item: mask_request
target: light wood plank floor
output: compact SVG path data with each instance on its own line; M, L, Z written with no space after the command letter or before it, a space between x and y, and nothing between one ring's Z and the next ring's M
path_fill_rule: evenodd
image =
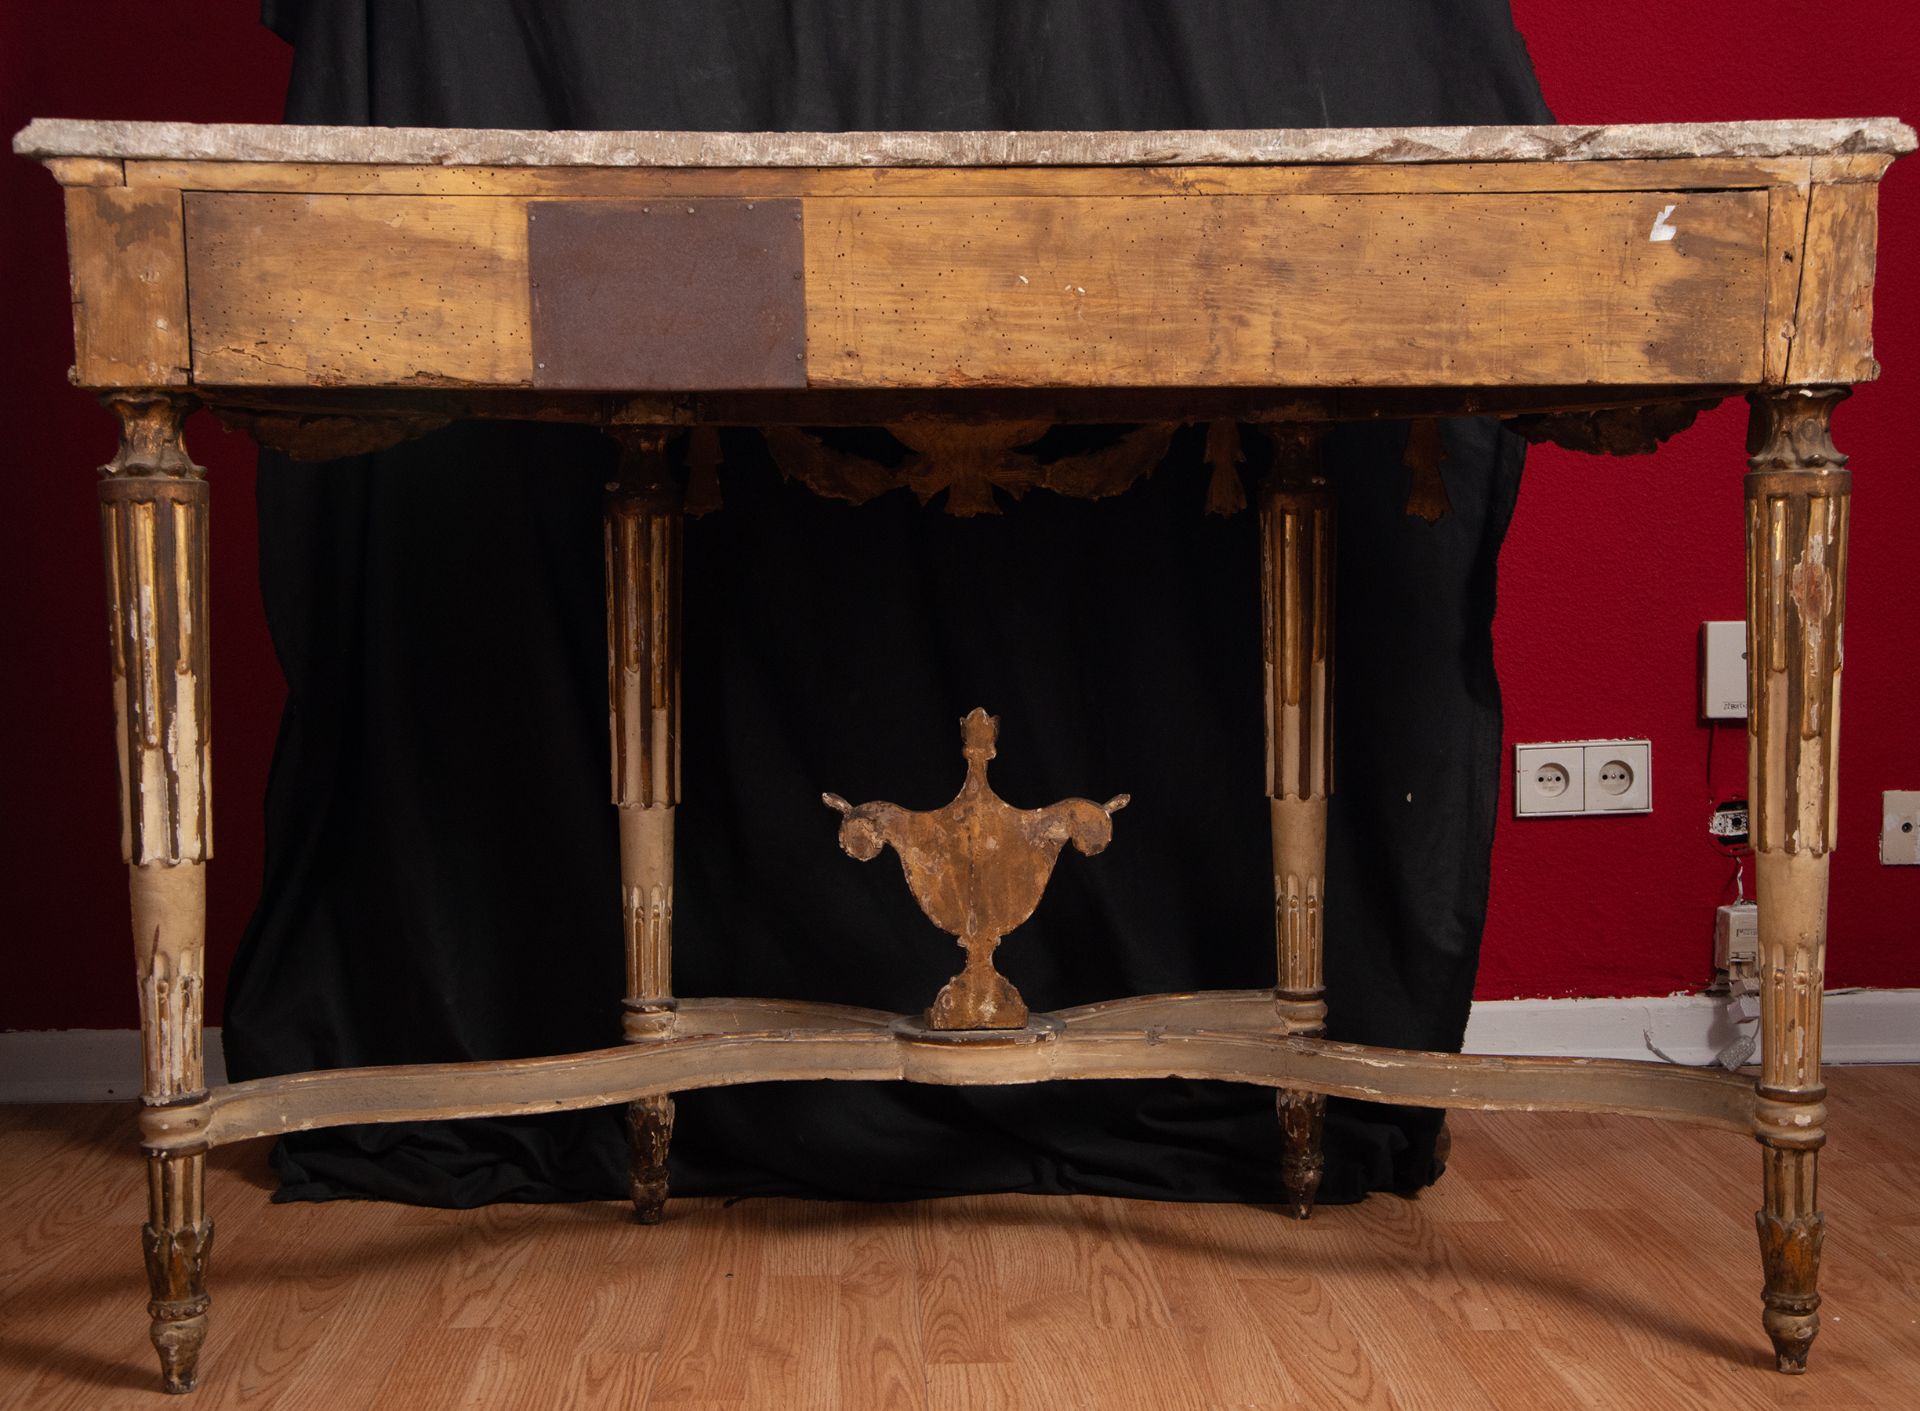
M1805 1379L1774 1374L1759 1324L1755 1149L1741 1138L1619 1118L1456 1114L1453 1171L1416 1202L1381 1196L1298 1225L1269 1209L1007 1196L874 1206L778 1201L676 1201L662 1227L636 1228L616 1204L442 1212L372 1204L269 1206L264 1142L221 1151L211 1165L213 1323L195 1401L163 1401L147 1341L137 1235L142 1193L130 1111L122 1106L0 1108L0 1406L103 1411L125 1407L657 1408L661 1411L1047 1408L1554 1408L1914 1408L1920 1393L1920 1067L1832 1072L1833 1135L1824 1169L1826 1320Z

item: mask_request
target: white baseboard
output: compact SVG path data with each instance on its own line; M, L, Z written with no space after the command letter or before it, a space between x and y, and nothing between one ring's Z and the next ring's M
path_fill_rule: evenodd
M15 1031L0 1033L0 1103L64 1103L135 1100L141 1095L142 1067L140 1036L138 1029L83 1029L47 1031ZM220 1028L206 1028L203 1043L208 1085L218 1085L227 1081Z
M1689 994L1622 999L1532 999L1476 1002L1472 1007L1464 1048L1468 1053L1649 1059L1696 1065L1712 1063L1727 1045L1755 1030L1758 1002ZM0 1032L0 1103L123 1101L139 1096L141 1068L139 1032L129 1029ZM1831 991L1826 998L1823 1016L1823 1059L1827 1064L1920 1063L1920 989ZM206 1079L211 1086L226 1081L220 1029L205 1030Z
M1464 1048L1468 1053L1670 1060L1687 1066L1713 1063L1728 1046L1757 1032L1758 999L1677 994L1663 997L1586 999L1530 999L1476 1002L1471 1010ZM1920 1063L1920 989L1830 990L1825 997L1822 1019L1823 1062L1830 1065Z

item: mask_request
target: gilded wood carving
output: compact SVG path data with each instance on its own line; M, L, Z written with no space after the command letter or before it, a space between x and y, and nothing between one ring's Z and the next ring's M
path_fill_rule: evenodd
M977 707L961 723L967 775L959 795L939 811L915 812L884 801L854 806L830 792L822 800L843 816L838 838L844 851L861 862L874 859L887 844L894 847L916 901L935 924L956 937L968 956L965 968L945 985L925 1016L933 1029L1017 1029L1026 1025L1029 1011L1015 988L994 967L992 955L1005 936L1032 916L1063 846L1070 841L1086 856L1102 852L1112 837L1111 816L1130 801L1124 793L1102 804L1075 798L1035 810L1018 810L997 797L987 780L987 764L996 754L998 720Z
M1096 499L1118 494L1154 470L1164 458L1179 423L1157 422L1135 427L1109 446L1044 461L1020 448L1039 440L1050 424L1041 420L973 422L927 419L888 422L886 429L911 452L897 467L834 446L798 428L766 428L766 442L782 474L803 484L819 496L860 504L898 488L908 488L924 505L944 492L946 512L960 518L1000 512L996 491L1017 500L1036 487L1075 498ZM1231 494L1217 484L1209 489L1209 508L1230 502Z
M1817 1158L1824 1141L1825 1093L1820 1067L1829 853L1834 846L1840 694L1851 476L1830 437L1830 417L1845 388L1803 388L1752 395L1746 487L1748 575L1749 783L1760 917L1761 1062L1755 1132L1763 1147L1763 1205L1756 1215L1765 1275L1763 1319L1781 1371L1801 1372L1819 1327L1817 1277L1824 1222L1818 1201Z
M1328 801L1333 789L1333 587L1336 503L1321 461L1321 427L1306 422L1270 427L1275 457L1259 499L1264 670L1277 972L1276 1013L1291 1033L1316 1037L1324 1033L1323 932ZM1318 1093L1283 1089L1275 1095L1283 1136L1282 1180L1291 1212L1302 1220L1310 1215L1324 1168L1321 1144L1325 1099ZM1438 442L1437 426L1426 438L1416 434L1409 446Z
M627 981L622 1015L624 1036L633 1043L662 1040L673 1033L672 950L675 815L680 791L680 628L682 501L666 460L667 431L655 426L615 426L611 433L622 447L618 470L607 486L603 512L612 798L619 816L620 884ZM636 1219L651 1224L661 1219L667 1194L667 1155L673 1124L673 1099L664 1095L635 1100L629 1107L630 1181Z
M120 423L120 449L103 469L99 489L121 807L121 843L129 878L144 1063L143 1102L157 1108L204 1099L203 1049L205 864L212 854L208 620L208 485L184 447L180 429L194 402L176 393L125 393L105 398ZM177 1393L193 1389L208 1320L205 1268L214 1232L204 1206L204 1154L149 1154L148 1216L141 1240L150 1284L150 1337L161 1359L164 1387Z

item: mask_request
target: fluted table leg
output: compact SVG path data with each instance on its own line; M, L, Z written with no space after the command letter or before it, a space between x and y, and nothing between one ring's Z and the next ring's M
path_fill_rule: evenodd
M1846 389L1795 389L1752 395L1747 479L1750 800L1760 926L1761 1056L1756 1132L1763 1149L1763 1205L1756 1215L1764 1269L1764 1320L1781 1372L1802 1373L1819 1326L1817 1277L1824 1223L1818 1200L1817 1153L1824 1142L1825 1098L1820 1062L1829 853L1834 844L1836 763L1850 477L1830 438L1830 416Z
M206 861L212 856L208 648L208 489L202 469L189 461L180 434L191 401L165 393L119 393L104 399L120 423L120 448L99 482L121 809L121 845L128 872L143 1044L143 1101L153 1107L195 1100L205 1092L202 1042ZM214 1234L204 1203L204 1154L148 1154L148 1217L141 1236L150 1286L150 1336L159 1354L165 1391L182 1393L194 1388L209 1304L203 1277Z
M628 979L622 1026L629 1042L647 1042L671 1036L674 1022L671 963L675 808L679 791L679 633L681 496L665 462L666 431L651 427L615 427L623 451L618 472L608 486L605 513L610 724L612 741L612 795L619 812L622 908ZM630 1185L637 1221L656 1224L662 1217L667 1196L667 1161L675 1111L671 1096L638 1099L629 1104Z
M1268 759L1278 970L1276 1005L1287 1031L1306 1036L1324 1035L1323 918L1328 798L1332 788L1332 667L1334 504L1319 458L1319 427L1302 423L1274 428L1275 464L1259 497ZM1275 1098L1283 1132L1283 1185L1294 1216L1309 1217L1324 1168L1321 1144L1325 1097L1318 1094L1281 1088Z

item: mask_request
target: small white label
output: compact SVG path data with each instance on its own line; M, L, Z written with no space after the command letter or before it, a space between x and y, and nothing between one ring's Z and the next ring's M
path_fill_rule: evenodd
M1672 241L1677 233L1677 228L1668 223L1668 219L1676 209L1675 205L1669 204L1657 215L1648 239L1654 243Z

